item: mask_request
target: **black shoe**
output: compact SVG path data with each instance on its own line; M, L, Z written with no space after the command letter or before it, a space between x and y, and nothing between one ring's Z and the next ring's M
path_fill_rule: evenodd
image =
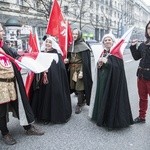
M81 113L82 109L81 107L77 105L75 109L75 113L77 114Z
M34 126L32 124L31 128L26 131L26 134L29 135L35 135L40 136L44 134L44 133L45 132L41 131Z
M108 131L112 131L114 129L110 127L107 128Z
M139 123L145 123L146 120L142 118L138 117L134 119L134 124Z
M48 121L44 121L44 125L47 125L51 122Z
M17 143L15 139L8 133L8 134L3 136L2 139L5 143L5 144L9 145L13 145Z

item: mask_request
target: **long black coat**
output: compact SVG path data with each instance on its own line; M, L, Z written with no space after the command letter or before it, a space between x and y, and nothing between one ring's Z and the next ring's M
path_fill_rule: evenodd
M38 85L38 89L34 89L31 101L31 105L34 112L35 116L38 120L42 120L49 121L53 123L63 123L67 122L70 117L71 117L72 111L70 93L69 86L66 69L61 57L60 54L58 54L59 60L57 64L54 60L52 63L49 69L47 74L49 82L46 86L42 82L43 74L40 75L40 80ZM49 52L52 53L57 53L56 49Z
M124 67L123 62L123 60L112 55L108 57L108 62L99 69L98 70L98 75L97 88L94 106L92 119L96 122L98 126L105 126L109 128L120 128L127 127L132 124L133 124L133 120L131 110L128 93L127 84L126 80Z

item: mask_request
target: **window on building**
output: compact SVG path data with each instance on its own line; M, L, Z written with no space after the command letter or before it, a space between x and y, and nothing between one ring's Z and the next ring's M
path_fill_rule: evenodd
M96 16L96 22L100 21L99 20L99 16L97 14Z
M108 4L108 0L106 0L105 3L107 6Z
M90 3L90 8L93 8L93 1L91 0Z
M64 13L67 14L68 14L68 6L64 6Z
M101 6L101 12L104 12L104 8L105 7Z
M104 0L101 0L101 3L104 4Z
M114 12L114 16L116 19L116 12Z
M110 0L110 5L112 8L112 1Z
M114 21L114 25L116 28L116 21Z
M97 4L96 6L96 10L98 13L99 9L99 4Z
M76 3L79 4L84 4L85 2L85 0L76 0Z
M19 5L23 5L23 0L17 0L17 4Z
M115 7L117 7L117 2L115 0Z
M105 20L105 25L108 26L109 26L109 22L107 18Z
M104 17L101 17L101 22L104 22Z
M108 8L106 8L106 14L108 14Z
M77 13L77 9L74 9L74 14L76 17Z
M120 10L122 10L122 6L123 7L120 3Z
M111 17L113 13L111 9L110 11L110 15Z
M110 26L112 26L112 20L110 18Z
M93 17L93 14L91 12L90 14L90 18L92 21Z

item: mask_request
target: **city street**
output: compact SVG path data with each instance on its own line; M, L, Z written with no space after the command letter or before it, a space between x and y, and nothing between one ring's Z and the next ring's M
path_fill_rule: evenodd
M108 131L107 129L99 127L89 119L88 114L88 106L84 106L82 113L78 115L74 113L77 99L73 93L72 98L72 109L73 111L72 116L68 123L64 124L57 124L59 125L51 124L45 125L36 123L37 127L45 131L45 135L41 136L29 136L25 135L23 128L19 124L19 120L10 117L10 121L8 124L10 131L14 137L17 141L17 144L12 146L6 146L0 139L0 150L150 150L150 115L148 110L146 121L146 124L140 124L132 125L131 127L119 130ZM131 56L130 52L125 52L124 58L126 74L128 85L130 101L133 115L134 119L138 114L138 99L136 83L136 73L138 62L134 61Z

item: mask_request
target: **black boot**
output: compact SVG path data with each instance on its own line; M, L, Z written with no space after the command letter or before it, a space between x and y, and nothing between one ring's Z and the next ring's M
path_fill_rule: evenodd
M11 136L12 135L8 133L8 134L3 136L2 139L5 143L5 144L9 145L13 145L17 143L15 139Z
M82 106L86 105L85 104L85 100L84 91L77 91L78 102L76 107L75 112L77 114L81 113L82 109Z
M76 104L75 113L77 114L81 113L82 109L82 107L77 105Z

